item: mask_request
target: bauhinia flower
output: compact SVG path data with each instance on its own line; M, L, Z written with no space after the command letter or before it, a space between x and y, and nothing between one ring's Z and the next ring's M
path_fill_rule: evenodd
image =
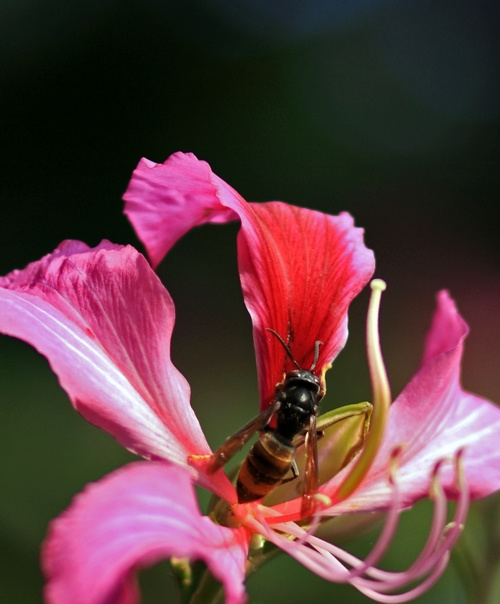
M500 488L500 408L461 389L460 364L467 327L447 293L441 291L419 371L392 405L378 340L377 319L382 283L375 280L367 319L367 349L374 404L351 405L318 420L318 427L327 426L318 443L319 484L311 507L304 507L301 487L306 447L300 442L296 460L300 477L285 482L262 499L242 504L223 468L214 471L212 453L190 404L189 385L170 360L170 342L175 320L173 301L143 256L131 247L103 242L95 248L68 240L46 257L0 279L0 331L27 341L46 356L75 408L92 423L113 435L124 446L148 460L132 463L85 489L51 526L43 550L43 565L47 580L44 598L51 604L131 604L137 601L136 570L168 556L176 569L188 569L186 560L202 559L210 572L193 598L208 602L211 575L223 585L228 604L245 601L244 579L265 557L264 542L272 543L327 580L348 583L380 602L404 602L425 591L442 573L465 520L469 499L485 496ZM322 393L326 388L325 373L347 339L347 307L373 274L374 259L349 215L331 216L277 202L250 205L193 155L176 154L160 165L142 159L125 194L126 209L155 266L182 235L195 225L239 219L238 258L244 298L252 319L258 367L261 413L270 407L283 388L283 378L300 367L315 376ZM426 496L434 501L434 515L426 544L417 559L405 572L388 572L376 566L392 540L400 513ZM336 527L364 512L385 512L385 523L373 550L362 561L335 545ZM208 515L202 515L195 498L195 483L209 489L217 498ZM446 512L448 499L457 500L453 521L447 524Z

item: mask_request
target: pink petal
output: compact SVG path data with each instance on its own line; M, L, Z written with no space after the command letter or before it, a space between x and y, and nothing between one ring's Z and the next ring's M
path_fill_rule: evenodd
M175 318L173 301L142 255L133 249L104 242L92 250L81 242L64 242L51 254L19 271L15 271L0 280L0 331L25 340L46 356L75 407L92 423L110 432L118 441L131 450L146 456L159 456L185 465L188 453L207 454L210 450L189 402L190 390L186 381L170 360L170 341Z
M161 462L137 462L127 466L90 485L76 497L69 508L51 524L42 554L43 567L47 580L45 596L49 604L132 604L140 600L135 577L138 569L173 556L204 560L213 575L224 585L227 604L238 604L245 601L244 585L245 565L248 549L248 538L244 529L235 530L220 526L200 514L189 473L183 468Z
M242 226L238 239L239 267L245 301L252 318L257 353L262 407L267 406L274 395L275 384L293 365L276 337L265 330L270 327L287 340L298 363L306 369L313 363L315 342L323 342L315 371L320 375L344 345L347 334L347 311L350 302L368 281L374 270L374 254L363 245L362 229L354 228L352 218L344 213L336 217L278 202L247 204L238 193L213 173L207 163L197 160L193 154L176 153L160 165L141 159L124 196L127 213L139 236L146 246L154 264L158 263L174 243L193 226L208 222L224 222L239 217Z
M131 221L139 237L145 245L153 265L157 266L176 241L195 226L210 222L221 223L237 219L238 215L229 208L223 206L217 197L219 183L211 181L216 178L207 162L199 161L193 154L175 153L167 159L164 164L157 164L145 158L141 159L133 174L127 189L123 197L126 201L125 212ZM223 183L230 190L228 194L238 196L236 192ZM185 209L189 203L189 212Z
M464 464L468 487L472 498L484 497L500 488L500 408L485 399L464 391L459 382L463 343L468 332L468 328L446 291L438 294L438 305L426 343L423 365L391 407L387 434L382 448L372 469L362 485L350 500L340 507L369 510L388 506L391 490L387 482L389 456L394 447L402 444L404 448L399 464L398 477L405 505L410 505L428 494L430 474L435 463L439 460L452 458L460 448L465 448ZM440 474L449 497L454 497L456 493L452 463L447 463Z

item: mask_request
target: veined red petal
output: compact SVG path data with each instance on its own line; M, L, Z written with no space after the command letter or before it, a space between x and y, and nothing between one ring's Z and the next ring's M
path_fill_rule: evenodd
M51 254L19 271L15 271L0 279L0 331L25 340L46 356L75 407L91 422L111 433L118 441L131 450L147 457L160 457L186 465L188 454L208 454L210 450L189 402L190 386L170 360L170 341L175 318L173 301L142 255L132 248L119 246L104 242L92 249L80 242L64 242Z
M172 556L203 560L216 578L224 585L227 604L240 604L246 600L244 590L245 564L248 552L248 538L245 529L231 529L217 525L199 512L190 475L186 469L162 462L136 462L114 472L95 484L90 485L74 499L70 507L51 524L42 554L43 567L47 580L45 595L48 604L134 604L140 600L135 577L137 570Z
M273 399L275 385L293 365L279 341L266 329L273 329L288 343L298 364L307 370L312 366L316 341L322 342L314 373L321 375L345 343L347 335L347 310L351 301L368 281L374 270L374 254L364 246L362 230L354 227L352 218L346 213L332 216L278 202L247 204L238 193L213 173L208 165L191 154L176 153L161 165L142 159L135 171L125 195L126 205L125 211L148 251L154 264L158 263L171 246L192 227L207 222L225 222L239 217L242 226L238 238L239 267L245 301L252 318L257 356L262 409Z
M448 496L454 498L457 494L452 460L459 450L464 449L463 459L466 481L471 498L484 497L500 488L500 449L497 444L500 431L500 408L487 400L464 391L460 384L460 367L464 341L469 329L446 291L438 294L438 304L427 340L421 368L392 405L385 439L372 468L360 487L349 500L335 507L337 513L350 510L373 510L386 507L391 495L391 487L386 479L391 451L402 444L402 449L398 464L398 477L403 505L409 506L429 493L429 473L436 462L447 459L440 472L440 480ZM324 487L326 493L341 474Z
M295 359L302 368L309 369L314 360L316 342L322 342L314 373L321 375L344 346L347 336L347 315L349 304L369 280L374 270L374 254L363 245L363 229L355 228L352 217L346 213L334 216L277 202L250 205L253 214L252 221L242 221L242 228L238 237L239 265L245 302L252 317L261 395L261 406L265 407L272 400L276 382L280 380L283 373L292 370L294 366L276 337L267 330L272 327L288 344Z

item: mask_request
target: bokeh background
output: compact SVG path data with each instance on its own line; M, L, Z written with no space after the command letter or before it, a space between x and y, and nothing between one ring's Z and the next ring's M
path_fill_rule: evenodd
M394 395L402 389L416 367L438 289L449 288L471 328L463 370L464 387L500 402L500 258L498 206L500 186L500 17L495 0L122 0L29 0L0 2L1 144L0 271L2 275L50 252L62 239L77 238L95 246L102 238L140 246L122 211L121 195L140 156L160 162L175 150L192 151L249 200L279 199L332 213L347 209L366 230L366 243L377 252L377 275L388 282L382 313L382 339ZM45 360L23 343L4 337L0 341L0 602L20 604L41 602L39 548L50 520L59 514L82 487L132 458L106 434L86 424L72 409ZM203 227L185 237L162 264L159 271L177 306L178 319L173 341L173 359L192 384L194 405L213 447L257 412L257 387L250 323L242 303L236 266L235 225ZM475 505L461 546L443 580L418 602L500 602L498 573L499 499ZM327 584L282 556L249 580L250 603L366 602L354 589ZM352 304L350 341L330 372L324 409L370 397L363 341L366 292ZM424 503L408 514L387 565L397 569L413 558L427 530L430 508ZM167 563L141 574L146 603L177 601ZM355 552L366 552L375 539L373 534L349 545Z

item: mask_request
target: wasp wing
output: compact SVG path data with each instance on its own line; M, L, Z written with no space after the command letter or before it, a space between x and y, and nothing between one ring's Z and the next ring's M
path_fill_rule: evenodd
M302 496L302 516L306 517L312 514L314 508L313 497L316 493L319 485L318 478L318 459L317 442L316 415L310 417L309 425L305 437L305 463Z
M270 421L275 412L279 409L281 402L277 400L273 402L270 406L250 421L234 434L226 439L222 445L214 452L208 466L208 472L213 473L228 462L248 441L256 432L263 430Z

